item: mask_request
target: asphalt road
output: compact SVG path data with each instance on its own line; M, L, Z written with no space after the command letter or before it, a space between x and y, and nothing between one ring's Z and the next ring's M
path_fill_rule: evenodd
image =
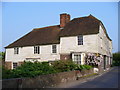
M120 72L118 74L118 68L119 68L120 71L120 68L120 67L116 67L113 67L112 70L108 71L110 72L105 73L102 75L94 79L87 82L75 85L71 87L66 87L69 88L118 88L118 75L119 74L120 77Z

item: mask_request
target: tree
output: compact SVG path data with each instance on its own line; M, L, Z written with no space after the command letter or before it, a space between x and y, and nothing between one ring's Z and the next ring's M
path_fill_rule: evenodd
M113 66L120 66L120 52L116 53L113 53Z
M5 63L5 52L0 52L0 65L4 65Z
M0 52L0 59L5 60L5 52Z

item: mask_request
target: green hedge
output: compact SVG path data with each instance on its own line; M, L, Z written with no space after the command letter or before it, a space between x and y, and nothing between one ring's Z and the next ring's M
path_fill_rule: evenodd
M49 64L37 62L34 63L30 62L25 62L25 63L21 65L22 66L15 68L17 69L10 70L6 70L8 69L3 68L3 76L2 74L3 77L1 78L13 78L28 77L34 77L40 75L47 74L56 73L56 70L51 66L49 66Z
M73 63L71 60L61 60L57 61L54 61L56 62L52 63L52 65L57 72L62 72L74 70L77 68L77 64Z
M120 66L120 52L118 53L113 53L113 64L111 65L116 66Z
M88 70L92 68L92 66L88 65L78 65L76 70L80 70L87 69Z
M56 61L52 63L51 64L50 66L48 62L41 62L43 63L37 62L34 63L30 62L26 62L20 66L15 69L11 70L8 70L3 67L2 70L2 77L3 79L8 78L14 78L29 77L34 77L40 75L50 74L55 73L68 71L77 70L88 69L92 68L91 66L87 65L80 65L76 64L70 60L58 60L60 61Z

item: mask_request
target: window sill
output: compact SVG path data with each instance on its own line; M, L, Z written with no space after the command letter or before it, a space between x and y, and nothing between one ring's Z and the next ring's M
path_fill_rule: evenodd
M51 53L51 55L57 55L57 53Z

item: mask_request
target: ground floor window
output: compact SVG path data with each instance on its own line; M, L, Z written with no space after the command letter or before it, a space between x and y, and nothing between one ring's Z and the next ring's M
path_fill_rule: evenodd
M18 65L18 63L17 62L13 62L13 69L15 69Z
M72 56L74 57L72 57L74 62L77 64L81 64L81 54L73 54Z

